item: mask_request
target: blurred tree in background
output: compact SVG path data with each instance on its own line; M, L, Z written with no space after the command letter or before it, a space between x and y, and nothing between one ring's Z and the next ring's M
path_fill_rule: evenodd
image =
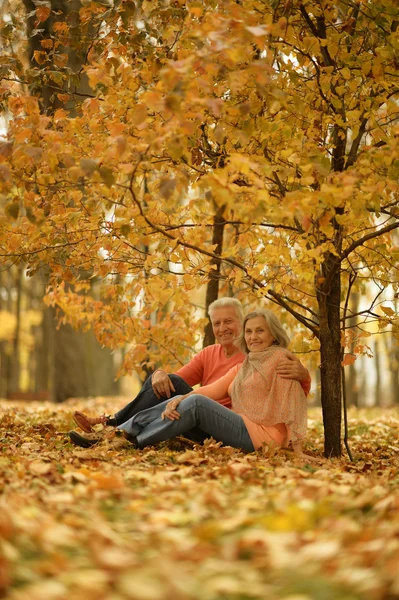
M48 270L44 269L35 277L26 279L24 262L6 261L0 274L0 305L2 310L0 314L1 360L0 397L22 397L21 391L25 391L29 397L62 401L71 396L87 396L106 395L118 393L119 386L115 381L117 366L111 353L100 346L92 332L81 333L67 324L56 327L55 309L44 305L43 299L48 281ZM17 3L2 3L2 41L5 52L4 69L5 81L17 81L22 88L29 87L30 94L38 97L42 113L53 114L57 107L64 105L55 94L57 75L60 66L68 72L74 91L66 104L69 114L74 115L76 104L90 92L85 74L81 71L89 48L83 42L79 26L80 2L57 1L48 6L24 0L23 4ZM60 54L48 52L46 64L40 59L43 49L51 50L55 45L54 34L65 22L70 24L70 35L74 42L58 46ZM14 68L10 79L8 68L11 64ZM6 123L9 112L5 111Z

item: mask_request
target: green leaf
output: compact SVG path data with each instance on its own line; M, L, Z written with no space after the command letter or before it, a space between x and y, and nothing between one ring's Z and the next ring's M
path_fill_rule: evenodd
M110 168L106 167L100 167L99 170L100 175L102 179L108 188L109 188L115 183L115 179L113 173L113 172Z
M51 80L55 82L56 84L61 86L63 83L65 79L65 77L61 72L57 71L48 71L48 74Z
M122 224L120 227L120 235L126 237L130 234L131 230L131 228L129 224Z
M82 169L86 176L91 176L98 167L98 163L96 160L89 158L81 158L79 163L81 168Z
M16 202L12 202L5 207L5 210L6 214L14 219L17 219L19 214L19 203Z

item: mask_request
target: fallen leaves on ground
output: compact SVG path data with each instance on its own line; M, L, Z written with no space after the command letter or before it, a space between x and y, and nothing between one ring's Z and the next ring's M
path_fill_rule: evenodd
M0 596L14 600L250 600L254 599L317 600L399 599L399 409L365 410L350 413L349 426L354 463L346 457L327 461L322 458L322 430L320 410L312 409L306 452L317 460L309 461L281 451L245 454L210 440L202 447L181 439L140 451L123 439L111 436L94 448L82 449L71 445L66 433L73 428L72 410L113 413L125 401L100 398L88 401L76 400L61 405L0 401L0 432L2 449L0 464L2 494L0 516Z

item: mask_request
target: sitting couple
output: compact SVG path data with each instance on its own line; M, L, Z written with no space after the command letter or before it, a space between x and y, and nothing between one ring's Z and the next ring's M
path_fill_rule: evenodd
M289 339L275 315L267 310L257 310L244 317L240 301L230 298L221 298L210 305L209 313L214 333L218 343L204 349L174 375L169 376L159 369L146 382L136 398L112 417L90 418L78 411L74 416L75 421L88 434L96 423L117 427L124 431L127 438L140 448L184 434L198 441L211 437L228 445L251 452L265 444L287 447L290 443L295 451L301 452L301 443L306 433L307 407L305 396L311 387L308 371L286 349ZM88 448L100 440L97 434L84 436L74 431L70 433L72 443ZM202 387L193 392L191 385L201 383Z

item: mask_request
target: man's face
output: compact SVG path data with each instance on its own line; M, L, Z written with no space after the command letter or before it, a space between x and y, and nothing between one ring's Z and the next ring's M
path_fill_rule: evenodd
M241 335L242 324L234 308L230 307L218 308L213 311L211 322L212 322L212 326L215 337L218 343L225 347L233 345L234 341Z

